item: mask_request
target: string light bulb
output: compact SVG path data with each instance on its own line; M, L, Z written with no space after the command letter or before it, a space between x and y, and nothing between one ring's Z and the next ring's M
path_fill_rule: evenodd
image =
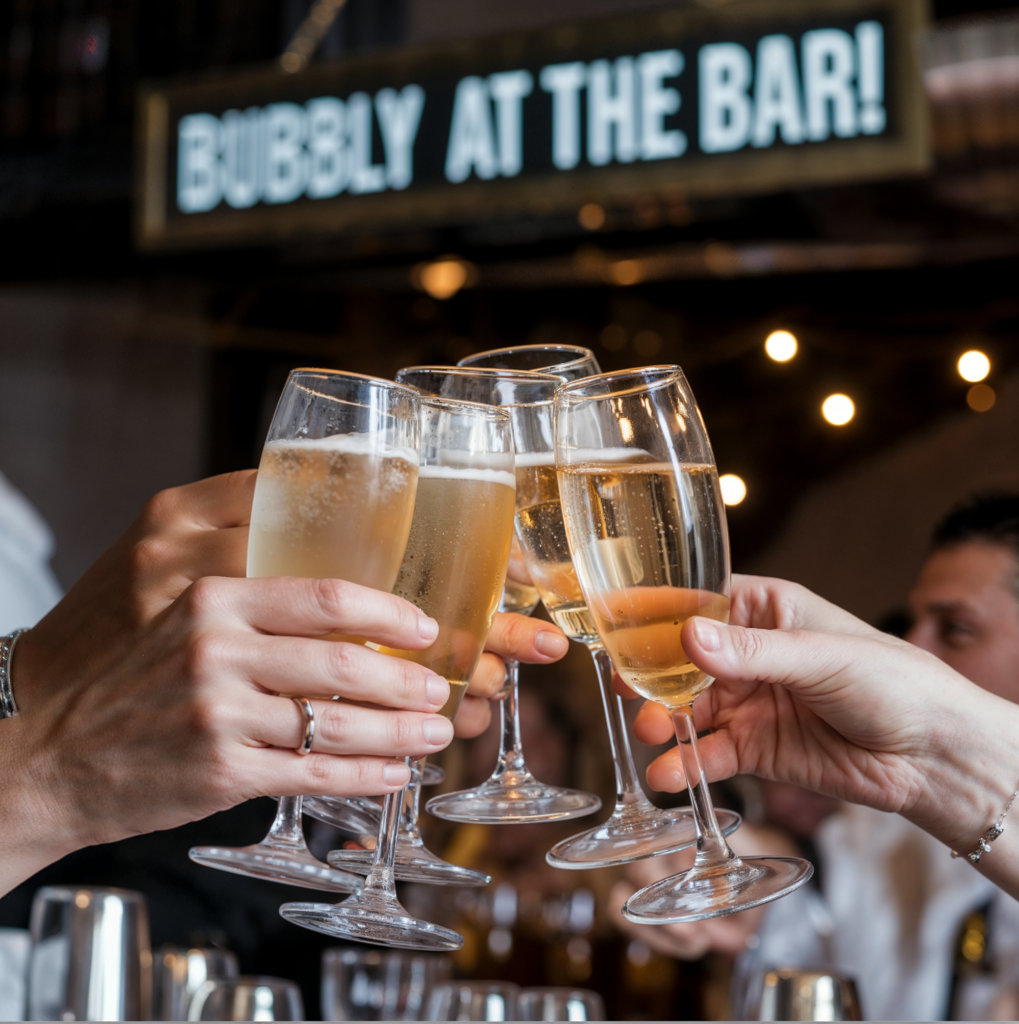
M978 350L969 350L959 358L957 366L959 375L967 382L974 383L982 381L989 375L991 367L989 358L982 352Z
M844 426L852 420L855 414L855 406L851 398L845 394L838 393L828 396L824 401L821 408L823 418L830 424L836 426Z
M785 330L776 330L769 334L765 342L765 352L774 361L782 363L789 361L797 354L798 344L796 337L790 332Z
M741 477L735 474L725 474L719 478L719 482L723 501L726 506L734 506L739 504L745 499L747 492L746 484Z

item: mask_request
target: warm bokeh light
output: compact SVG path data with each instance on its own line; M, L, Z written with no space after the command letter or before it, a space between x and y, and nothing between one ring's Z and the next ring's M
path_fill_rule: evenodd
M747 488L742 478L735 474L724 474L719 480L723 502L727 506L734 506L740 504L746 496Z
M577 218L580 226L587 230L594 231L598 230L603 227L606 221L606 214L604 209L600 205L593 203L588 203L580 208Z
M420 285L433 299L442 300L450 298L463 288L468 279L468 267L464 262L453 259L443 259L424 265L420 270Z
M613 263L608 267L610 279L618 285L627 286L639 283L644 277L642 265L639 260L625 259Z
M850 422L855 414L855 405L849 396L837 393L827 397L823 403L821 409L824 419L829 423L836 426L841 426Z
M765 349L768 356L776 362L787 362L796 355L798 348L798 343L796 338L790 331L778 330L769 334L765 342Z
M981 383L977 383L968 390L966 400L969 407L975 411L980 412L985 412L990 410L994 405L996 401L996 394L993 388L988 385Z
M958 361L957 368L961 377L968 382L978 382L983 380L988 376L991 367L989 358L982 352L978 350L970 350L963 354Z

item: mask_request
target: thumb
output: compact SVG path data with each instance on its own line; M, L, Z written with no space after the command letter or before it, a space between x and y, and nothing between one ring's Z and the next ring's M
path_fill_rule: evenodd
M784 686L804 696L821 689L851 663L850 652L830 634L772 629L758 629L728 625L702 617L693 617L683 626L682 647L698 668L716 678L741 682L765 682ZM851 647L853 638L844 638Z

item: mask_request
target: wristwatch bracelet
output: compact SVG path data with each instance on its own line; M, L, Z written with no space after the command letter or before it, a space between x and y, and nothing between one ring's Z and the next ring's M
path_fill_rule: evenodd
M14 631L0 639L0 718L9 718L19 715L13 692L10 669L14 649L19 638L27 630L23 628Z

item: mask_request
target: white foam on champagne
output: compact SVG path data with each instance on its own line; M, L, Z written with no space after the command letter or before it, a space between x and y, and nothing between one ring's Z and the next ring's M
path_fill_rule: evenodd
M391 445L383 432L376 431L344 434L339 434L317 439L305 438L270 441L265 445L266 449L291 449L310 450L351 455L376 455L384 457L401 459L416 467L418 463L418 453L413 449Z
M644 449L618 447L616 448L572 448L565 450L566 459L560 463L560 469L569 466L582 465L599 466L607 464L629 462L642 465L651 465L652 456Z
M516 483L514 475L506 470L478 467L461 467L433 465L419 467L419 479L445 479L502 484L515 491Z
M515 457L515 464L517 468L527 468L550 467L555 466L555 453L551 451L543 452L517 453Z

